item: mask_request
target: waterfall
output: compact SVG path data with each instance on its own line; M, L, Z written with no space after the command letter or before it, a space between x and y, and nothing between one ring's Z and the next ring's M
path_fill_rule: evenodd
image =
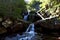
M26 31L27 32L34 31L34 23L30 24Z
M33 37L34 37L36 33L34 31L34 23L31 23L26 30L25 34L24 32L23 35L20 36L19 40L31 40L32 38ZM24 21L27 21L28 15L30 14L30 10L28 10L28 14L26 15L24 15Z
M5 39L6 40L30 40L34 37L36 33L34 31L34 26L35 28L34 23L31 23L26 30L27 31L22 34L23 35L17 34L16 36L12 37L11 38L7 36ZM29 10L27 15L24 15L24 21L28 21L27 20L29 14Z
M23 13L24 17L23 20L26 21L27 21L28 17L30 13L30 10L28 10L28 13L24 14Z
M30 40L35 36L34 27L34 23L31 23L28 27L25 33L23 33L23 35L18 39L21 40Z
M19 40L31 40L32 38L33 37L34 37L36 33L34 31L34 23L31 23L26 30L25 34L24 32L23 35L20 36ZM24 21L27 21L28 15L30 14L30 10L26 9L28 10L28 14L26 15L24 15Z
M24 17L24 21L27 21L28 15L25 15Z

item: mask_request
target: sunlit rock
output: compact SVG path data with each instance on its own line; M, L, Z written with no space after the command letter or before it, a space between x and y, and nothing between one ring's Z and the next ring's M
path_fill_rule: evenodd
M2 25L6 28L10 26L11 24L12 26L12 21L11 20L7 20L3 22L2 21Z
M0 18L0 22L4 19Z

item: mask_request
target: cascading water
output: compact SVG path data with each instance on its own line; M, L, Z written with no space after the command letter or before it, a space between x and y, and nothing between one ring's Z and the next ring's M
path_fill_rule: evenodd
M25 15L24 17L24 21L28 21L27 20L28 15Z
M19 40L32 40L32 37L34 37L36 33L34 31L34 23L33 23L31 24L30 24L25 33L22 33L24 34L20 36Z
M26 31L27 32L34 31L34 23L30 24Z
M10 37L9 36L5 37L5 40L34 40L36 39L32 39L35 35L36 33L34 31L34 26L35 28L34 23L31 23L28 27L26 31L26 33L25 31L22 35L18 34L16 36ZM26 16L25 14L23 20L26 21L27 21L28 15L29 15L29 11L28 9L28 14ZM38 9L39 11L40 6L39 8L39 4L37 5L38 4L34 5L37 11ZM28 0L24 0L27 2L28 4Z
M23 20L26 21L27 21L28 17L30 13L30 11L29 9L27 14L27 11L24 15L23 13L24 16Z
M32 37L34 37L36 33L34 31L34 23L31 23L28 27L25 33L24 32L22 36L20 36L19 40L32 40ZM24 20L26 21L29 14L29 10L28 13L28 14L24 16Z
M34 23L31 23L28 27L26 31L26 32L23 33L23 35L17 34L16 36L12 37L6 37L5 40L32 40L32 37L34 37L36 33L34 31ZM29 12L28 14L24 16L24 20L27 21L27 16L28 18Z

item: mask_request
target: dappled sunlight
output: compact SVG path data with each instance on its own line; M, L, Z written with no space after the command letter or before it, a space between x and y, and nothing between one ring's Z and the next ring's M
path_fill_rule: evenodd
M0 40L59 40L60 39L59 35L60 36L59 32L60 34L60 0L0 0Z
M23 0L28 4L30 4L32 1L33 0Z

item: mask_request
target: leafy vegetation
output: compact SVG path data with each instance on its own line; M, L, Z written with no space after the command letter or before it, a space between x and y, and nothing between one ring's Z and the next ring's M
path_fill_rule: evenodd
M34 11L38 11L42 13L44 15L46 12L48 16L49 13L51 15L49 16L60 15L60 0L33 0L28 6L30 10ZM58 18L59 20L60 18L60 17ZM37 3L38 3L38 4L37 5Z
M0 0L0 16L10 16L14 18L22 18L22 11L26 10L26 5L25 7L26 2L25 4L24 0Z
M0 16L10 16L16 18L22 18L22 12L28 9L32 11L36 11L34 12L38 11L42 12L42 14L46 12L51 13L49 14L54 15L59 14L60 16L59 11L60 13L60 0L48 0L50 1L46 0L29 0L31 1L27 3L27 6L24 0L0 0Z

